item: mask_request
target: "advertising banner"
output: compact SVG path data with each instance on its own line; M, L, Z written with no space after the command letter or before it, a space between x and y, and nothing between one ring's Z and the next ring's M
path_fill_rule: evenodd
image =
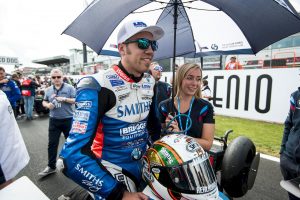
M300 80L299 72L299 68L283 68L281 69L276 69L230 70L213 70L203 71L203 77L207 75L208 84L210 88L213 99L209 102L213 105L216 114L249 119L280 123L284 122L288 114L290 97L291 93L298 89ZM167 78L163 77L160 79L169 81L172 74L170 73L163 73Z
M0 56L0 64L6 65L4 64L9 65L15 65L19 64L18 58L16 57L10 57Z

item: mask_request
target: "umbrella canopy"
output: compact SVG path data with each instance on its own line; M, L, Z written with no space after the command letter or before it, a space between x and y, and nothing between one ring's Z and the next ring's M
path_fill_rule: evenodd
M220 0L172 0L168 1L160 0L126 0L118 1L104 0L95 0L69 25L63 33L67 34L76 38L86 44L99 55L103 47L109 49L113 44L116 45L116 34L123 20L140 19L151 24L156 24L162 27L165 31L165 35L159 42L159 48L155 55L156 60L178 56L186 56L193 57L198 56L228 54L254 54L273 43L295 33L300 32L300 20L299 16L288 0L232 0L228 1Z

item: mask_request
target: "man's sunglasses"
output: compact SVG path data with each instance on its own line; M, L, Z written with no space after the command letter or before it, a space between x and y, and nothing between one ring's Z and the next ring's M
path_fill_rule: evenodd
M57 79L55 78L59 79L62 77L60 76L53 76L50 78L55 79Z
M153 41L145 38L140 38L136 40L128 40L123 43L125 44L134 43L138 43L138 47L141 49L145 50L149 48L150 44L151 46L152 50L155 51L158 49L158 45L157 41Z

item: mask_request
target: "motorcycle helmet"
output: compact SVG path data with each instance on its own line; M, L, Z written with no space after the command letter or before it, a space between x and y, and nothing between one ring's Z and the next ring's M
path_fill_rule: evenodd
M153 145L148 149L143 157L143 168L142 170L143 178L151 189L155 196L161 199L195 199L200 200L219 199L219 195L216 177L210 164L208 155L194 138L181 134L171 134L165 136L153 143Z

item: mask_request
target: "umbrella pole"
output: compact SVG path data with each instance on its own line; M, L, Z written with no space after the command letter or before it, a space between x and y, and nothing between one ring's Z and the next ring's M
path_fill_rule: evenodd
M172 106L172 113L175 117L174 99L175 97L175 84L174 86L175 80L175 70L176 62L175 64L176 58L176 37L177 27L178 11L178 2L179 1L175 0L174 5L174 13L173 17L174 21L174 34L173 51L173 55L172 72L172 78L173 76L172 85Z

